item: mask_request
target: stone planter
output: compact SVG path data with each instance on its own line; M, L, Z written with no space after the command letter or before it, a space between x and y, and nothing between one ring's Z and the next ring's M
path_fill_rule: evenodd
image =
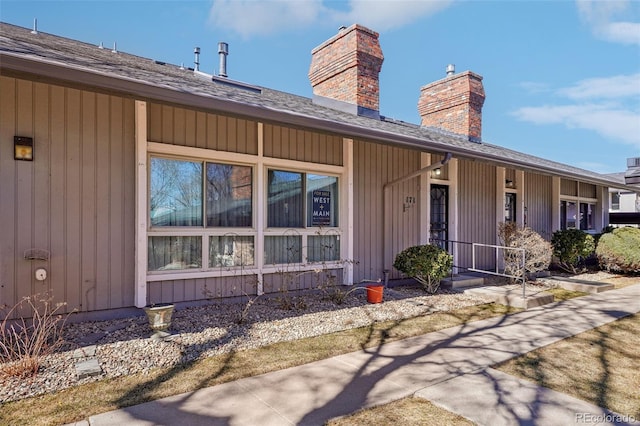
M172 315L174 310L174 305L169 303L163 303L159 304L155 304L143 307L148 319L150 328L154 331L154 335L169 335L167 331L171 324Z

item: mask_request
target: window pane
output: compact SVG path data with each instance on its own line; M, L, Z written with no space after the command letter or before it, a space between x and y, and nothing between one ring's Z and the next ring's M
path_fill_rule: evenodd
M619 210L620 208L620 193L616 192L611 194L611 209L615 210Z
M301 263L302 259L301 250L301 245L302 237L298 235L290 235L286 236L265 236L265 264L276 264Z
M211 267L249 266L254 264L254 238L251 236L212 236L210 239L210 253L209 258Z
M338 235L316 235L307 237L308 244L307 253L310 262L335 261L340 259L340 243Z
M580 203L580 230L589 230L594 229L593 217L593 213L595 206L594 204L584 203Z
M208 163L206 165L207 226L212 227L252 227L252 167Z
M576 228L577 222L577 211L575 202L562 201L562 206L561 210L563 217L562 216L563 221L563 225L562 229L571 229Z
M151 226L202 226L202 164L197 162L157 158L151 158L150 195L150 218Z
M307 226L324 226L333 227L338 226L338 190L337 177L307 174Z
M303 227L303 221L302 217L303 207L302 174L298 173L273 170L269 170L268 175L268 208L267 217L268 227L285 227L298 228Z
M505 196L506 203L505 204L505 222L516 222L516 193L506 193Z
M148 241L148 271L179 270L201 268L201 251L202 241L200 236L151 236Z

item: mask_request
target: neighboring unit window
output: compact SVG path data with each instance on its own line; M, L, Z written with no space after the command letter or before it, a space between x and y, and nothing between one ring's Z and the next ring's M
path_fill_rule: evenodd
M505 193L505 222L516 222L516 193Z
M150 196L150 223L152 227L187 226L202 226L202 163L198 162L158 158L151 158Z
M616 192L611 194L611 209L614 210L619 210L620 208L620 193Z
M575 202L567 201L561 201L561 230L577 228L577 210Z
M580 230L590 230L594 229L594 222L593 213L595 209L595 205L590 203L580 203Z
M196 269L201 268L202 264L202 260L201 253L202 249L201 244L201 237L197 236L151 236L148 240L148 271L154 271L173 270Z
M207 163L206 168L206 214L208 227L252 227L252 168L247 166Z

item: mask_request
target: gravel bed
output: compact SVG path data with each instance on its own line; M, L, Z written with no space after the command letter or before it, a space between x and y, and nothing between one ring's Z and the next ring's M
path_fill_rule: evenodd
M340 306L318 295L289 296L288 301L300 309L284 309L284 298L258 298L248 311L244 322L239 325L238 320L245 305L225 303L182 309L174 312L169 338L162 340L153 339L146 318L142 316L108 321L67 324L65 330L66 350L45 357L37 375L29 378L0 377L0 402L6 402L48 393L89 382L138 373L146 373L158 367L167 367L237 350L250 349L274 343L310 337L368 325L374 322L407 318L489 302L485 297L449 290L442 290L434 295L427 295L418 287L397 287L386 289L383 304L367 304L365 291L353 291ZM103 374L79 380L75 368L74 349L85 346L91 338L96 346L96 356Z

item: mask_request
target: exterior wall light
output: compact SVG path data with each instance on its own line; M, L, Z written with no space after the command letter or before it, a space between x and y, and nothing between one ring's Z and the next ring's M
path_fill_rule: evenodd
M29 161L33 161L33 139L29 137L14 136L14 156L15 160Z
M439 177L441 174L441 168L435 168L432 172L432 177L435 178Z

